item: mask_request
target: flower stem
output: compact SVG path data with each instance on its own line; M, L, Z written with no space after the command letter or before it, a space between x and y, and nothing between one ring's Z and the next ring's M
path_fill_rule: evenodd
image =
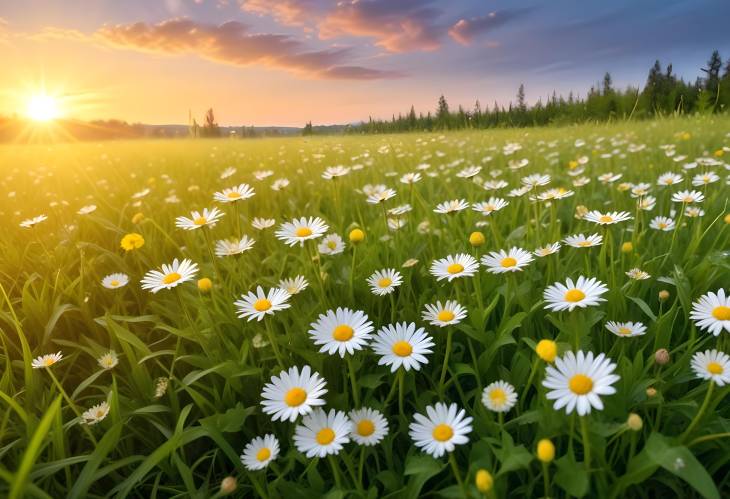
M703 417L704 413L709 405L712 395L714 386L714 382L711 381L704 400L699 410L690 424L680 438L680 442L684 442L694 429Z
M467 492L464 486L463 481L459 472L458 466L454 457L453 452L449 454L449 462L451 466L454 475L460 488L461 488L465 497L467 496Z
M360 399L359 392L356 379L356 374L352 360L351 356L347 356L346 361L348 368L351 385L352 389L355 408L360 408Z
M442 369L439 382L439 393L443 396L444 385L447 371L448 367L448 362L450 354L452 347L453 333L453 329L449 328L447 334L447 340Z
M341 478L340 473L334 458L332 454L328 455L328 460L330 464L333 474L337 488L340 489L342 488Z
M542 463L543 473L544 496L544 497L549 499L550 495L550 489L549 468L549 464L544 462Z
M271 328L270 321L265 319L265 329L269 340L280 368L283 370L285 369L285 365L282 358L281 353L278 347L275 336Z
M586 468L586 472L590 472L591 456L590 445L588 429L588 416L581 416L580 421L583 447L584 451L584 463Z

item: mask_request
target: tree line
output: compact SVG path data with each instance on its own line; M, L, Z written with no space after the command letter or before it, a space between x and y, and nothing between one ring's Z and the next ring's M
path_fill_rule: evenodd
M478 99L471 110L460 105L456 110L451 109L444 95L439 96L435 112L417 113L412 105L408 113L395 115L389 120L372 119L347 128L345 133L385 133L461 129L467 128L520 127L602 121L633 118L639 119L657 116L720 112L730 109L730 58L724 67L719 51L715 50L695 81L690 83L674 74L671 62L664 69L658 59L650 69L643 89L630 86L623 90L615 88L610 73L606 72L601 83L594 84L583 98L572 93L565 97L554 92L544 100L540 99L531 106L527 104L525 87L522 83L518 89L515 102L510 102L506 107L496 102L492 107L483 106Z

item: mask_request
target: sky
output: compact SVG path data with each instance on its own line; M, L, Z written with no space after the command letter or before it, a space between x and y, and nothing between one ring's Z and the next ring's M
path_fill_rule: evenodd
M41 93L55 96L64 116L82 119L117 119L154 124L186 124L190 113L201 122L206 109L212 106L220 125L301 126L309 120L316 124L351 123L372 117L387 118L398 112L435 110L438 95L445 95L450 105L472 108L478 98L483 106L514 101L517 87L524 82L529 103L555 92L566 95L570 90L583 94L609 70L617 87L642 86L655 59L673 63L675 72L693 81L714 48L730 57L730 0L620 0L604 1L552 0L126 0L0 1L0 115L24 114L30 96Z

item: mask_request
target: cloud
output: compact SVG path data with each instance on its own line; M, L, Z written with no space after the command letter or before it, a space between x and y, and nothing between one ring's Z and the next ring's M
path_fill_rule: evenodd
M494 30L507 23L528 13L532 9L525 8L491 12L487 15L465 19L460 19L448 30L449 36L458 43L467 46L471 44L474 38L486 33Z
M302 26L312 21L316 18L317 14L321 12L320 4L315 0L240 0L240 8L245 11L260 15L267 15L271 16L279 23L291 26Z
M251 33L248 26L239 22L231 21L217 26L199 23L187 18L174 18L154 25L141 22L131 24L105 25L95 33L96 38L116 47L165 54L194 54L213 61L238 66L258 65L286 70L314 78L364 80L395 78L403 76L397 72L345 65L351 59L350 48L340 48L307 52L302 43L287 35Z

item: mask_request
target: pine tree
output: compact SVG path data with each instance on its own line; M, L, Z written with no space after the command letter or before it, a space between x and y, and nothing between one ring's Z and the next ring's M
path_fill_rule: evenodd
M521 83L518 89L517 98L517 106L520 111L526 111L525 93L524 84Z

